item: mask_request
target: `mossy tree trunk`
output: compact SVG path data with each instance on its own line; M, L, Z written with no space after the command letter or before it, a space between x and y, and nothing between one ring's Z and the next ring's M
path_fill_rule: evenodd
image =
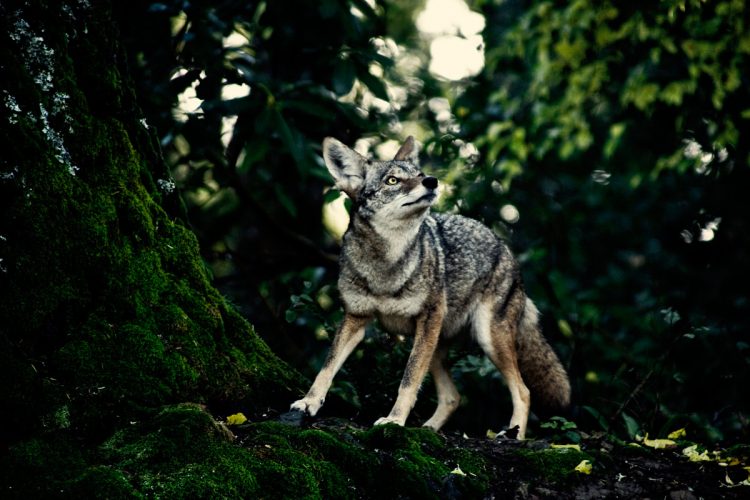
M249 412L290 400L302 385L298 374L273 355L248 324L225 301L212 286L198 250L197 241L183 219L181 201L161 156L156 138L136 104L108 3L79 0L60 2L3 0L0 6L3 41L0 45L0 88L3 110L0 121L0 368L3 442L10 445L47 433L62 432L94 440L110 435L114 430L165 405L180 402L228 405Z

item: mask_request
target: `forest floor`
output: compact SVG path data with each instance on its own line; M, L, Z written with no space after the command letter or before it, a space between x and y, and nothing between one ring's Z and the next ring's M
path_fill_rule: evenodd
M715 461L691 462L682 452L682 448L664 449L651 449L641 446L615 446L601 436L585 438L579 443L581 450L593 456L590 473L578 472L563 474L566 480L562 481L558 471L550 470L550 478L545 472L545 463L538 467L524 467L520 465L515 449L519 447L542 451L552 446L551 442L541 441L518 442L511 440L491 440L446 435L446 439L454 445L469 449L485 457L492 466L491 481L488 496L498 498L664 498L685 500L703 498L750 498L750 484L742 485L738 483L748 479L748 472L738 463L731 467Z
M679 499L720 498L750 498L750 445L739 445L723 450L711 451L679 438L672 440L643 440L639 443L624 443L601 433L594 435L579 433L581 438L577 446L555 444L547 440L531 440L521 441L505 438L476 438L453 432L439 435L444 447L428 446L428 453L451 470L439 481L433 481L430 491L440 498L559 498L563 499L614 498L656 498ZM351 441L351 436L364 436L369 430L346 420L333 418L296 420L291 417L291 424L300 427L300 431L317 430ZM388 446L370 447L377 455L379 464L405 459L398 451ZM482 493L460 487L459 482L481 474ZM456 460L456 456L465 457L462 461L473 462L472 472ZM357 490L356 497L368 497L368 491ZM243 430L236 429L239 443L243 443Z

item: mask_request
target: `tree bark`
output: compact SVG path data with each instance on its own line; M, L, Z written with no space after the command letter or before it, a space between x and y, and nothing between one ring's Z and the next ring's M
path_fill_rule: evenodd
M108 2L71 1L3 1L0 5L3 42L0 46L0 92L2 100L0 178L0 396L2 440L8 445L46 432L74 432L89 439L107 436L120 426L170 404L186 401L259 411L267 405L287 404L302 385L298 374L276 357L212 286L197 243L184 218L181 200L161 155L156 136L137 107Z

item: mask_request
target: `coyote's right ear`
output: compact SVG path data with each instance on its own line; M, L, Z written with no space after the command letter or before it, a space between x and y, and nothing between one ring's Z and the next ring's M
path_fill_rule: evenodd
M358 153L334 138L328 137L323 141L323 156L327 167L336 182L335 187L345 192L350 198L354 199L364 183L366 159Z

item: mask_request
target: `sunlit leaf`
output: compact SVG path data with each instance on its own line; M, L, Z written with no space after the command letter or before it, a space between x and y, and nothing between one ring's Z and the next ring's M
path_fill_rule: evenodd
M563 336L567 338L572 338L573 336L573 331L569 323L569 322L564 319L560 318L558 321L558 327Z
M588 460L584 459L573 469L577 472L588 475L591 474L592 470L592 463Z
M707 449L700 453L697 451L698 445L692 445L682 450L682 454L686 456L691 462L709 461L713 459L708 455Z
M239 425L244 423L248 420L246 416L242 413L237 413L231 415L226 418L226 421L227 425Z
M466 474L461 470L459 466L455 466L457 467L451 471L451 474L453 474L461 476L466 476Z
M643 445L656 449L665 449L672 448L676 447L676 441L669 439L649 439L647 433L643 440Z
M669 433L667 437L670 439L678 439L686 437L687 433L685 428L682 428Z

